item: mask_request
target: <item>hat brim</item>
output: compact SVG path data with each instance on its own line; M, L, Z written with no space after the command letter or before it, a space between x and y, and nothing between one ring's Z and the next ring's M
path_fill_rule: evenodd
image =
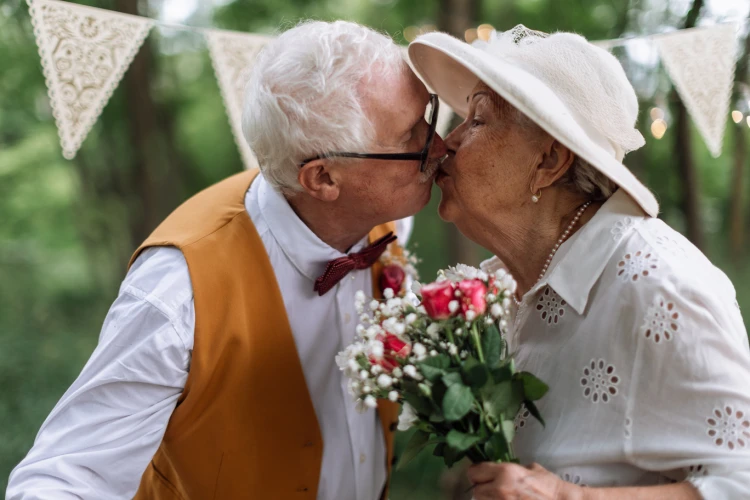
M444 33L433 32L421 36L409 45L408 52L413 68L429 87L433 89L456 113L465 118L469 110L468 99L473 88L481 81L556 139L601 172L631 196L649 216L655 217L659 210L657 199L633 174L629 169L614 157L610 145L597 144L574 117L571 111L545 83L511 62L481 50Z

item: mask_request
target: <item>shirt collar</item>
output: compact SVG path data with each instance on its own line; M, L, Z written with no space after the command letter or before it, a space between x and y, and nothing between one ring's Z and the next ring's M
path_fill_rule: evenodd
M545 275L525 296L533 296L542 288L548 285L579 314L583 314L589 299L590 292L623 237L647 217L643 211L633 199L620 189L609 198L591 219L561 246L556 253ZM497 257L493 257L480 265L488 273L504 266Z
M583 314L587 305L591 290L623 238L641 222L648 217L634 200L623 190L619 188L604 204L591 219L560 247L554 258L546 275L538 285L534 287L534 293L546 283L579 314Z
M316 280L324 271L329 261L345 255L324 242L299 218L283 195L274 189L263 177L259 175L258 197L259 209L266 222L271 233L286 256L299 271L312 281ZM367 236L351 248L351 252L360 251L367 243Z

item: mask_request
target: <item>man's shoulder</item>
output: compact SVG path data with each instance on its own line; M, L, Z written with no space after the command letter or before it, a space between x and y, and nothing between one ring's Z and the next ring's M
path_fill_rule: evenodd
M120 293L127 293L148 301L169 317L173 318L183 313L185 308L192 305L193 297L193 291L187 263L183 254L178 248L166 246L146 248L135 260L121 286Z

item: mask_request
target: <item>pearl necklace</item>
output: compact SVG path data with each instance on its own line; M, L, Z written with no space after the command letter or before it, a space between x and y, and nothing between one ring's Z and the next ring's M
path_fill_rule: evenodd
M547 259L542 269L538 278L531 288L541 281L544 276L556 253L560 246L565 242L571 231L585 211L591 204L591 201L588 201L581 206L572 220L554 246ZM515 293L511 295L517 307L521 305L521 303L517 298Z

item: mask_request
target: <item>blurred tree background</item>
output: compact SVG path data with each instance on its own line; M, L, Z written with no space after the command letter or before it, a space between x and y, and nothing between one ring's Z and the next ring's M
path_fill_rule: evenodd
M129 255L154 226L181 201L206 186L242 169L204 41L194 32L155 27L74 161L62 159L26 5L22 0L3 0L0 4L0 444L0 490L4 491L9 472L28 450L44 418L81 369L97 342L100 325L123 277ZM271 34L296 23L299 18L352 19L388 33L403 45L419 31L439 29L464 37L464 31L485 22L502 31L520 23L541 31L575 31L593 40L655 33L687 26L746 19L750 5L744 0L378 0L91 0L79 3L152 17L167 22ZM743 246L748 223L748 99L747 43L743 34L736 89L731 108L743 114L737 125L729 116L723 156L711 159L659 63L655 47L643 39L615 49L642 99L641 126L648 143L625 161L658 195L664 220L694 240L735 283L739 304L750 311L750 256ZM486 255L438 219L435 208L440 196L437 189L429 207L419 214L412 242L423 261L421 275L431 277L437 269L460 260L475 264ZM394 474L392 498L458 497L457 472L446 473L427 453ZM665 132L651 126L660 115L668 126Z

